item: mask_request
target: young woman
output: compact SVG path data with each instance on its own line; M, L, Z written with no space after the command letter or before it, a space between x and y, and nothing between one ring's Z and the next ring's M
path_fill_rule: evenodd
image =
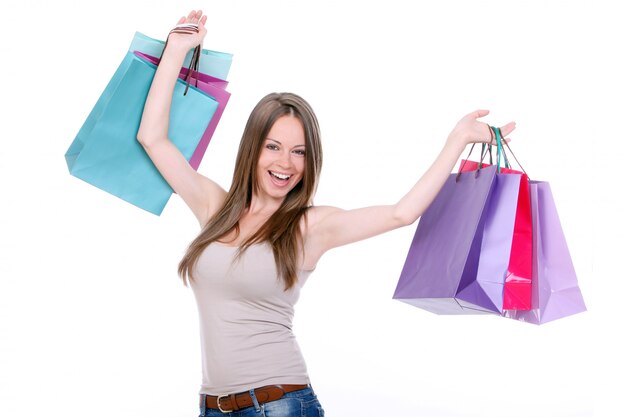
M468 142L491 142L490 128L476 119L489 114L486 110L476 111L462 118L450 134L440 154L433 164L406 195L395 204L350 210L312 205L322 163L322 150L317 119L306 101L294 94L269 94L260 101L250 115L240 144L232 184L228 192L211 180L194 171L167 136L170 105L174 86L186 53L204 39L206 17L199 11L193 11L177 22L198 24L198 34L172 33L150 89L137 138L160 172L195 215L202 229L199 235L190 245L179 266L180 275L193 289L199 309L203 360L203 379L201 389L201 416L212 416L230 412L233 417L264 416L268 417L323 416L323 411L310 385L305 364L291 329L293 310L301 288L323 254L330 249L377 235L415 222L426 209L439 191ZM514 122L500 128L504 137L514 129Z

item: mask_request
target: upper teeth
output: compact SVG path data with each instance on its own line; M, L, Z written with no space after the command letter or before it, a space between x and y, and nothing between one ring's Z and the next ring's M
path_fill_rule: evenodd
M290 175L278 173L270 171L271 174L278 178L283 180L291 178L290 177Z

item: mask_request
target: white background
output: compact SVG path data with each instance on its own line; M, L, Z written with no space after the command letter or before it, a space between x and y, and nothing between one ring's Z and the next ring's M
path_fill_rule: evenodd
M430 165L458 118L480 107L492 110L486 121L497 126L514 119L518 125L510 144L532 179L549 180L589 311L541 326L486 316L438 316L391 299L416 225L327 253L306 285L297 308L295 327L316 390L328 416L619 416L624 392L624 304L624 205L625 25L617 1L286 1L5 1L0 5L0 101L0 415L13 417L37 414L60 416L196 416L200 365L196 310L192 294L176 276L177 263L197 231L195 219L175 195L161 217L150 215L69 175L63 155L123 56L135 30L162 39L179 17L198 6L209 14L206 48L235 53L230 77L232 97L199 171L228 187L243 126L252 106L269 91L293 91L305 97L316 109L322 127L325 161L316 203L349 208L397 201Z

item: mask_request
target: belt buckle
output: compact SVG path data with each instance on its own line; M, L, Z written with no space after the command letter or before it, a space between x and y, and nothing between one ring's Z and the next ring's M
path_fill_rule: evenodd
M225 414L232 413L233 410L225 410L221 408L221 406L220 402L222 398L227 398L230 396L227 394L217 395L217 407L219 411Z

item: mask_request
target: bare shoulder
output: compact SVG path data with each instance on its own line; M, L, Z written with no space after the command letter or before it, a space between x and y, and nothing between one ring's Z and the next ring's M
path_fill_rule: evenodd
M304 244L304 256L303 263L304 269L310 270L314 268L320 258L327 250L326 240L323 233L318 226L324 223L323 220L332 214L343 211L342 209L330 206L313 206L308 209L305 216L302 221L301 227Z
M307 222L306 226L307 228L307 232L313 229L324 219L329 215L339 212L344 211L341 209L336 207L330 206L311 206L307 212Z

